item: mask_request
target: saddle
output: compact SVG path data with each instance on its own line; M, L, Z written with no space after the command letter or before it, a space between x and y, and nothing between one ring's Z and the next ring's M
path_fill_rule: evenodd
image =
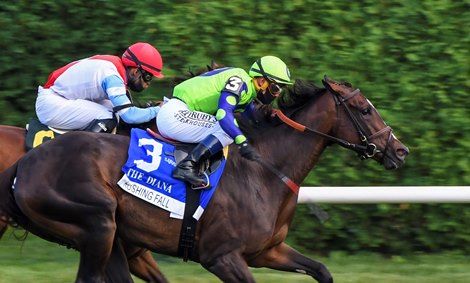
M164 137L159 133L147 128L146 131L156 139L173 145L175 148L173 155L177 164L187 156L198 143L185 143L170 139ZM224 148L224 150L220 152L215 154L210 158L206 160L201 160L198 170L202 174L210 175L216 171L221 165L228 152L228 148Z
M68 131L53 128L43 124L36 118L31 118L26 126L27 133L26 136L26 150L28 151L58 136L67 132ZM176 149L174 152L174 157L177 163L186 157L197 144L185 143L163 137L160 133L147 129L147 132L157 139L164 142L174 145ZM216 171L222 162L224 154L226 155L225 149L223 152L216 154L209 159L201 162L199 170L209 175Z
M27 133L26 136L26 142L25 146L27 151L28 151L62 134L67 132L62 130L52 128L42 124L39 120L35 118L31 118L26 126Z

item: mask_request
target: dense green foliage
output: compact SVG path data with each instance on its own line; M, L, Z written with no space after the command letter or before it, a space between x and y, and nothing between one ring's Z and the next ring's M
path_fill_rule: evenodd
M37 86L45 82L49 72L73 60L96 54L121 54L128 45L136 41L147 41L156 45L164 58L164 72L167 78L204 65L214 59L225 64L248 68L257 57L268 54L279 55L290 67L293 77L308 79L318 84L325 73L337 80L346 80L360 88L379 110L384 118L394 129L396 135L411 149L405 168L395 171L386 171L373 161L361 162L350 152L334 146L328 149L304 184L314 186L361 186L470 185L470 159L465 157L470 148L470 78L470 2L449 0L431 1L404 0L382 1L365 0L353 1L328 0L324 1L300 0L261 1L235 0L229 2L196 0L178 1L167 0L126 2L101 0L89 2L75 0L61 1L18 1L3 2L0 8L0 49L0 124L23 125L33 114ZM394 205L344 206L325 206L333 217L323 226L310 219L307 206L300 206L290 237L299 246L308 250L323 251L334 249L353 251L366 249L394 253L416 250L434 251L461 248L469 252L470 235L468 225L470 213L467 205ZM154 85L141 98L148 99L167 95L168 78Z

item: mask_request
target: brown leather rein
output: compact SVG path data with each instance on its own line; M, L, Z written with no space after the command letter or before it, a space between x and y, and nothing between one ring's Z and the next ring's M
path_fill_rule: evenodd
M343 98L338 93L333 92L334 97L337 105L342 105L344 106L349 117L355 126L360 138L362 144L349 143L348 141L329 135L306 126L294 121L288 117L279 109L273 109L271 114L278 117L283 122L298 131L303 132L311 132L321 136L346 148L351 149L359 153L361 159L373 158L377 153L381 152L374 143L370 142L373 140L388 132L389 136L384 152L387 150L392 134L392 130L390 126L387 126L367 137L363 128L345 102L349 99L361 92L357 89L350 93L347 97Z
M342 105L344 106L349 117L357 129L362 144L354 144L347 141L324 133L308 127L293 120L288 117L279 109L272 109L272 115L277 117L284 123L300 132L310 132L323 137L344 147L356 151L361 159L366 159L374 157L377 153L381 152L374 143L369 142L379 137L388 132L389 136L384 151L385 153L392 137L392 130L389 125L367 137L363 128L353 114L345 102L349 99L361 92L357 89L344 98L335 92L332 92L337 105ZM262 159L255 160L266 167L279 177L297 196L301 187L273 166Z

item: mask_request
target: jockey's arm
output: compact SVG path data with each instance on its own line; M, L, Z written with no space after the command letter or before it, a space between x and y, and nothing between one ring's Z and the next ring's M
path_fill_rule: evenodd
M234 117L234 112L239 101L239 97L233 93L224 91L222 91L221 96L219 100L218 109L216 114L216 118L224 131L233 138L236 144L239 144L247 140L246 136L243 134L238 126Z
M109 98L114 107L121 106L121 105L132 104L126 94L126 87L122 79L117 76L109 76L103 81L102 86ZM150 121L150 120L155 118L160 108L159 106L152 107L146 108L142 108L131 106L118 111L117 112L124 122L130 124L139 124Z
M246 107L244 111L241 114L242 117L248 121L251 121L255 123L259 123L258 122L256 119L255 113L256 111L253 100L246 106Z

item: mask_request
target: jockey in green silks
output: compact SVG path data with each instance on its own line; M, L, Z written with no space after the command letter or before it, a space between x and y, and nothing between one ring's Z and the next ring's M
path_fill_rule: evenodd
M213 155L234 141L238 146L241 156L253 161L259 157L257 152L249 143L246 137L240 129L234 116L234 112L241 112L249 117L255 110L253 101L257 98L262 104L268 104L282 92L282 87L291 83L289 68L282 60L274 56L264 56L256 61L251 67L248 73L244 69L228 67L213 70L185 81L175 87L173 93L173 98L163 105L157 117L157 125L160 132L164 137L188 143L199 143L188 156L178 163L173 172L173 177L187 181L195 187L204 186L205 178L195 170L197 163Z

